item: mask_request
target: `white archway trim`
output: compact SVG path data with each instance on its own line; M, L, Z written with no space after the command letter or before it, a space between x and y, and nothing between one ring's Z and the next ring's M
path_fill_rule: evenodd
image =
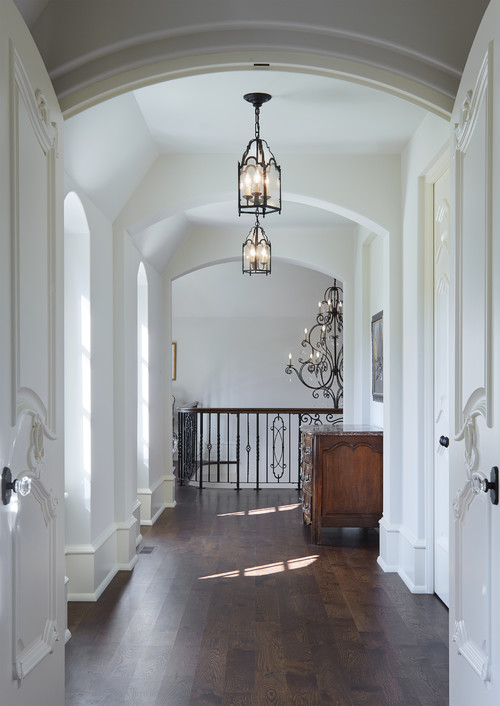
M200 207L218 205L234 204L234 192L225 191L209 193L194 197L172 204L165 208L151 213L134 223L125 227L137 245L142 233L148 229L152 228L163 221L175 219L177 228L184 230L189 227L189 212ZM364 214L345 207L340 204L304 194L300 194L283 191L282 196L283 203L293 203L305 205L337 215L341 216L379 235L388 234L386 228ZM234 228L232 223L228 223L228 227ZM279 222L274 225L279 226Z
M373 233L383 236L388 234L388 230L365 215L347 208L342 205L305 195L297 194L292 194L284 191L283 200L294 203L306 205L336 214L345 218L367 229Z
M273 261L279 262L309 269L333 278L337 278L342 280L342 276L328 268L315 263L310 263L298 258L277 256L273 255ZM211 261L207 261L201 265L197 265L182 272L176 273L171 279L172 282L184 276L203 269L221 264L225 264L231 262L241 263L241 256L233 256L226 258L217 258Z
M68 65L51 74L60 102L64 117L68 118L100 102L138 88L162 81L217 71L246 70L254 68L256 56L265 56L265 62L278 71L295 71L351 81L384 91L414 103L444 118L449 118L458 79L447 71L436 71L440 78L435 85L427 83L423 75L430 72L427 62L422 62L422 80L412 77L412 71L406 75L386 69L391 64L379 65L370 62L356 61L343 57L334 57L309 51L299 51L295 48L275 49L276 42L268 47L248 48L234 52L234 46L222 52L219 47L215 47L213 52L170 57L158 62L158 55L150 52L148 57L135 65L132 57L137 47L125 48L91 62L79 65Z

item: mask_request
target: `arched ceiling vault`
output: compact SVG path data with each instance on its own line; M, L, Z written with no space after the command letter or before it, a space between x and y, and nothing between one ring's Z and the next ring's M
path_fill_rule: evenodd
M256 64L269 63L274 70L308 71L365 82L406 97L442 115L449 114L469 48L489 0L358 0L354 3L343 0L289 0L271 3L266 0L239 2L192 0L148 0L147 4L131 0L14 0L30 27L48 69L63 108L68 115L106 98L151 82L208 71L232 69L250 69Z
M14 0L29 25L52 80L66 118L65 143L65 169L75 188L80 187L111 222L117 219L159 159L182 156L183 166L189 163L189 155L210 155L219 163L231 156L228 181L214 189L225 193L233 189L234 161L239 158L252 130L253 119L241 95L257 89L273 93L273 100L262 112L263 133L280 159L286 179L298 173L297 162L319 155L399 155L428 110L447 120L472 40L489 0L359 0L355 3L342 0L231 1L173 0L105 0ZM152 250L167 241L164 260L169 258L193 220L211 225L212 216L209 208L188 213L179 208L174 221L133 237L149 242ZM306 192L288 182L283 186L301 197Z

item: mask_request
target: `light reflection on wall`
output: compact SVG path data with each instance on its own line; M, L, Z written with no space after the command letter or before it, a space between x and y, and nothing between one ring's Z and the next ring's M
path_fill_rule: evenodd
M84 498L86 506L90 511L91 485L91 324L90 303L88 298L82 295L81 300L81 381L82 387L81 391L82 411L82 458L84 490Z
M138 270L137 279L137 359L138 363L137 378L137 472L138 489L149 488L149 453L150 449L149 438L149 335L148 312L148 282L144 264L141 263Z
M142 445L142 459L145 466L149 468L149 361L148 338L148 327L142 324L141 329L141 356L140 360L141 364L141 393L140 397L141 401L142 418L141 422L142 432L141 447Z
M91 483L91 453L92 449L91 406L91 301L90 292L90 232L82 202L74 191L66 196L64 203L64 344L65 486L66 514L66 540L68 544L88 543L90 539Z

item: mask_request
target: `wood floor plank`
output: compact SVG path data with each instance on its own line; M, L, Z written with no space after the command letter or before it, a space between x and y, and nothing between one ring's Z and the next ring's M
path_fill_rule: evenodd
M377 563L379 534L373 530L326 529L321 548L310 545L310 528L303 525L296 491L287 489L254 491L178 489L176 507L165 511L153 527L143 527L143 544L155 547L151 554L141 554L133 572L119 572L96 604L69 603L67 624L72 633L66 652L66 706L84 706L88 704L156 706L268 706L443 706L448 703L448 611L434 596L412 595L397 575L384 573Z

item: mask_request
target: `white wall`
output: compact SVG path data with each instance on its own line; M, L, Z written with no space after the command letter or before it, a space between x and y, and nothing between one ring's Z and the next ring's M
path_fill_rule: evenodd
M168 324L164 309L162 276L148 263L144 261L148 282L149 359L150 445L149 475L146 491L142 486L139 495L141 503L141 524L152 524L165 508L175 505L174 477L169 463L164 461L166 453L171 458L171 438L165 418L165 406L170 407L170 403L165 393L165 373L164 330ZM170 443L166 443L166 439L170 439Z
M319 300L323 299L325 290L334 283L332 278L312 270L273 260L271 276L250 276L241 274L241 261L220 264L185 275L172 282L173 339L177 342L177 378L171 387L176 399L188 402L198 400L202 406L279 407L332 407L332 402L322 397L316 401L295 375L284 373L290 351L296 364L302 351L301 344L305 327L309 330L315 324Z
M64 322L65 340L64 345L65 457L66 539L66 544L83 543L88 544L91 540L91 451L89 446L91 418L90 400L91 396L90 379L85 379L90 365L88 346L90 342L90 298L90 234L88 224L82 204L77 195L73 191L67 195L64 205ZM87 428L84 434L84 424Z
M374 401L372 395L372 355L371 324L372 316L385 308L389 298L389 280L387 274L387 255L388 239L365 228L359 228L355 265L355 284L354 351L354 366L356 373L354 377L354 416L356 422L384 428L384 402Z
M163 376L164 310L162 278L149 263L145 263L148 282L148 313L150 337L150 462L147 477L141 479L140 494L137 485L137 273L141 258L128 233L116 229L76 184L66 178L66 191L74 190L81 200L88 223L90 236L90 265L92 404L92 474L87 507L82 496L77 512L68 514L68 543L66 549L66 568L69 579L69 598L75 600L96 600L118 569L132 568L137 560L136 547L140 539L139 523L151 524L165 507L174 505L174 481L170 465L164 466L164 381Z
M384 241L381 236L374 236L369 243L369 307L368 320L365 324L365 329L370 331L369 344L364 346L364 350L368 351L368 364L370 380L370 389L372 389L371 381L372 369L372 360L371 321L373 316L379 312L384 310L386 297L385 288L385 270ZM374 400L372 395L369 396L369 423L383 428L384 424L384 405L383 401Z
M395 563L402 578L413 591L424 592L432 587L429 565L425 563L428 540L426 522L426 481L427 473L424 456L425 426L425 386L433 384L431 378L426 378L424 367L425 344L428 331L425 325L425 310L426 298L424 286L425 214L422 183L426 173L448 144L449 138L449 123L429 114L424 120L403 153L401 174L403 193L403 249L402 272L404 286L402 290L403 301L402 320L402 363L401 392L403 403L401 426L402 443L401 494L401 513L398 544L393 547L394 553L388 561Z
M113 359L113 295L112 284L113 242L111 225L94 205L70 179L66 178L66 191L74 191L82 203L90 234L89 270L91 325L91 416L92 420L91 455L91 474L88 503L81 497L81 507L72 512L70 503L67 519L66 569L69 580L68 591L71 599L94 600L102 591L117 571L116 529L114 499L114 451L113 434L114 412ZM86 522L78 521L78 517L83 512L86 516ZM71 448L66 448L67 455L71 455Z
M118 236L109 222L80 189L74 188L82 202L88 222L90 235L90 288L92 332L92 474L88 509L82 506L81 511L87 515L87 523L78 522L78 513L68 515L67 573L70 579L69 595L72 600L96 600L118 569L132 568L136 561L136 546L140 538L139 521L141 504L138 499L136 450L137 346L136 312L137 308L137 272L141 259L128 234ZM150 333L150 406L151 432L149 477L141 485L142 499L146 507L145 522L149 523L169 504L173 503L173 479L163 469L163 322L163 285L161 276L146 262L149 289L148 293ZM68 179L66 186L68 191L76 186Z

